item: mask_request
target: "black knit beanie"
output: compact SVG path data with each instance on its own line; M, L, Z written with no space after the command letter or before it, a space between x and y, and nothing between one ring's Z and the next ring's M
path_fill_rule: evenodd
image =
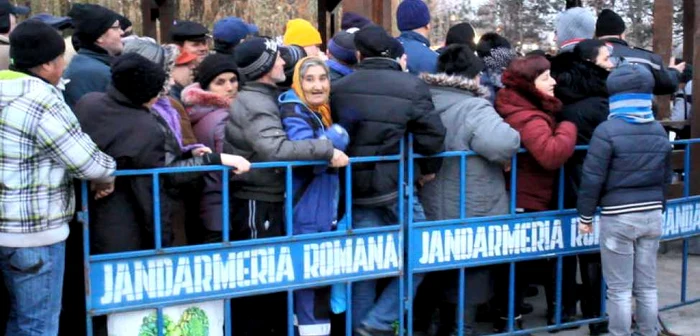
M404 53L404 49L402 44L388 34L385 29L377 25L368 25L355 33L354 40L356 48L364 58L375 57L382 57L394 59L401 57Z
M274 66L279 50L276 42L267 38L258 37L246 40L234 48L234 57L235 61L238 66L240 74L244 76L245 80L254 81L258 79L271 71Z
M90 4L74 4L67 15L72 18L75 29L75 35L80 41L81 45L91 45L118 21L119 21L121 16L115 12L102 6Z
M472 50L476 49L475 38L475 33L473 27L469 23L463 22L450 27L446 36L446 40L445 44L448 46L452 44L467 44Z
M197 68L195 72L196 74L194 80L199 83L202 89L207 90L211 82L219 75L226 72L234 72L240 83L238 68L234 60L233 56L224 54L211 54L204 59Z
M158 96L163 89L166 78L166 74L162 67L154 63L142 56L135 53L125 53L115 59L111 66L112 78L112 85L135 105L141 105Z
M620 35L624 33L626 29L626 26L623 19L619 15L613 11L609 9L602 10L597 19L596 26L596 37L606 36L611 35Z
M13 68L26 70L49 62L55 59L65 52L65 41L54 28L38 20L28 20L19 24L10 35L10 63Z
M476 51L479 57L483 58L491 55L491 50L501 48L511 49L511 45L509 41L505 38L498 34L494 32L490 32L481 36L477 45Z
M468 78L474 78L484 69L484 64L482 60L476 56L473 50L467 44L451 44L453 45L448 45L438 58L437 67L438 72L445 73L449 75L456 75Z

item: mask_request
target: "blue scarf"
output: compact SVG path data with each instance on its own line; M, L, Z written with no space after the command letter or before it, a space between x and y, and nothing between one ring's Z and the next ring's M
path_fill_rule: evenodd
M345 65L341 64L334 60L327 60L326 63L329 68L339 73L343 76L346 76L353 72L353 69Z
M651 94L639 93L625 93L609 96L610 113L608 119L621 119L629 123L638 124L653 122L655 119L652 110L652 103L653 95Z

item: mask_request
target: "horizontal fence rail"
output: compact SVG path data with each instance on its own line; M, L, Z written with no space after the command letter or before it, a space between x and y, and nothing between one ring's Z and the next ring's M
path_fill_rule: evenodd
M503 263L509 267L509 296L507 334L515 335L605 321L605 304L601 306L601 317L562 324L562 279L563 257L598 252L598 221L596 216L593 234L579 234L576 210L564 208L564 168L560 168L556 210L531 213L518 213L515 202L518 156L527 152L522 149L511 159L509 212L501 215L486 217L467 217L466 204L468 158L479 155L472 151L454 151L428 157L414 153L410 135L396 155L351 158L344 170L345 178L343 187L347 227L330 232L293 235L293 197L285 197L285 236L239 241L231 241L229 225L222 225L222 242L187 246L162 246L161 193L153 191L153 249L94 255L90 255L90 218L88 182L81 183L82 208L77 215L83 226L83 246L86 281L87 331L93 335L93 317L143 310L154 310L158 335L165 335L166 320L163 311L167 307L213 301L224 301L224 335L232 335L230 299L276 292L287 292L287 335L295 335L294 290L344 283L347 300L345 335L352 335L352 284L359 281L393 277L399 277L400 308L396 316L396 335L413 335L414 289L424 274L447 270L458 270L458 316L464 317L466 276L472 268ZM353 228L352 177L353 165L378 163L398 163L398 223L372 228ZM524 330L515 330L515 284L517 263L537 259L552 259L556 261L556 308L554 325ZM459 160L459 217L447 219L416 221L414 215L416 197L415 178L416 162L438 156L446 160ZM662 309L671 309L700 301L687 297L688 239L700 235L700 196L690 196L691 145L700 143L700 139L674 141L675 146L683 146L683 197L668 201L663 228L663 240L683 239L682 280L679 301ZM231 169L221 166L121 170L114 174L118 178L150 176L153 190L161 190L163 176L170 174L221 172L224 181L229 181ZM284 169L286 194L291 196L293 188L292 178L294 168L329 164L319 161L253 163L250 169ZM229 182L222 184L222 221L229 224ZM457 320L460 336L465 325L464 318ZM585 151L587 147L577 146L576 151ZM601 301L605 301L604 284Z

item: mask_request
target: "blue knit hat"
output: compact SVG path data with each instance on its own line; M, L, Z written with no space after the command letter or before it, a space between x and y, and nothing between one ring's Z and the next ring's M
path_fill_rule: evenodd
M213 36L215 40L219 40L233 45L234 46L239 44L250 32L249 26L241 19L236 17L225 17L216 22L213 27Z
M396 17L397 15L397 24L400 31L408 31L423 27L430 23L430 12L428 7L424 1L420 0L404 0L398 7Z
M329 41L328 46L328 50L330 54L338 60L351 65L357 63L356 52L354 41L354 34L350 32L346 31L340 31Z
M655 81L652 73L648 66L643 64L629 63L625 62L613 70L608 77L607 82L607 88L610 95L609 101L610 107L609 119L622 119L631 123L643 123L655 121L652 110L652 103Z
M372 23L372 21L365 17L356 13L352 12L344 12L342 16L341 25L341 30L345 30L353 28L357 28L360 29Z

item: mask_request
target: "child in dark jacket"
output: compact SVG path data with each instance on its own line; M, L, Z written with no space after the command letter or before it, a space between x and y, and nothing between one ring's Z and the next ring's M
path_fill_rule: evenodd
M332 124L330 109L328 102L330 91L330 72L324 61L317 57L305 57L296 64L292 82L292 88L281 95L279 99L282 123L289 140L299 140L328 138L338 150L345 150L349 141L348 135L344 128L337 124ZM294 204L293 215L293 234L326 232L331 231L337 216L337 205L339 197L339 179L337 170L324 166L299 167L294 170L293 193ZM295 313L298 319L299 335L330 335L330 316L320 316L316 312L329 312L328 306L321 309L315 305L325 300L318 300L317 295L326 296L330 293L329 287L314 289L304 289L295 291Z
M651 107L654 87L654 77L646 65L625 63L611 73L607 81L607 87L610 94L610 117L595 129L584 164L577 207L580 215L579 228L584 234L592 232L593 216L597 206L601 205L600 230L600 244L604 277L608 286L607 295L607 309L610 319L609 332L613 335L631 335L632 295L636 297L636 319L641 335L657 335L655 330L658 311L656 276L657 252L661 235L667 188L671 180L670 156L672 148L664 128L654 119Z

